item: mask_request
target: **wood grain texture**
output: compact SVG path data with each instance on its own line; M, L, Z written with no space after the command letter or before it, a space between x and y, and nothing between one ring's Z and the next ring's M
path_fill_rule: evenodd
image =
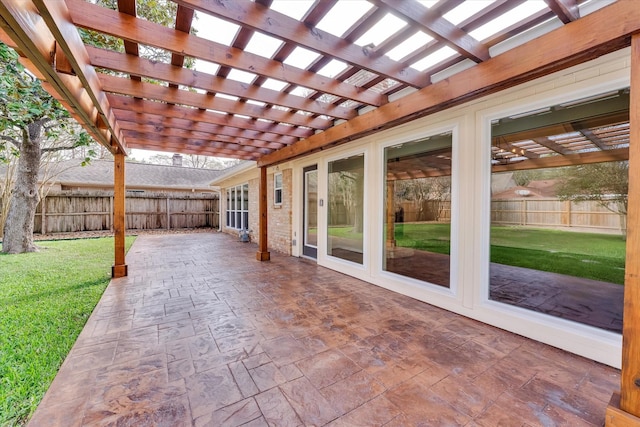
M636 34L632 37L631 50L631 85L630 120L629 177L626 254L623 333L621 389L620 408L632 415L640 418L640 385L640 355L640 265L638 261L640 254L640 35Z
M267 168L263 166L260 170L260 174L259 193L258 197L259 201L259 249L256 255L256 259L260 261L265 261L270 259L270 255L268 251L268 213L267 182Z
M630 35L640 29L640 10L634 2L620 1L477 65L393 102L384 105L374 110L262 158L258 161L258 166L269 166L329 146L345 142L425 116L526 82L601 56L629 45ZM557 40L572 40L572 43L558 43Z
M242 115L257 118L262 118L282 123L286 123L320 129L328 128L331 124L330 120L320 118L277 109L267 108L247 103L243 103L209 95L186 91L162 86L151 83L131 81L130 79L101 74L99 80L104 91L170 103L188 105L203 109L207 109Z
M125 185L125 155L121 152L114 153L114 194L113 203L114 211L113 218L114 238L115 242L114 247L114 264L112 270L112 277L116 278L127 276L127 268L125 258L125 194L126 190Z
M293 127L280 124L257 121L249 119L207 111L203 109L196 109L188 107L150 101L114 94L107 95L118 120L137 121L134 117L138 114L146 113L161 116L169 119L174 118L189 120L199 123L218 125L263 133L265 137L275 141L289 144L301 138L308 137L314 133L311 129Z
M199 37L169 28L85 2L84 0L66 0L73 22L78 26L109 34L127 40L135 40L140 43L164 49L174 53L182 54L290 83L371 105L381 105L386 97L382 95L362 90L355 86L345 83L288 65L281 62L269 59Z
M179 0L178 3L222 18L267 34L270 34L287 42L293 43L324 55L338 59L352 65L396 80L414 87L421 88L429 84L427 76L411 68L392 60L385 56L377 54L367 48L350 43L341 38L316 28L311 28L299 21L263 6L249 2L240 2L232 0L215 1L193 0Z
M213 92L220 92L228 95L251 99L270 104L274 104L298 110L345 119L353 118L357 113L351 109L334 105L330 103L317 101L254 85L215 76L206 73L149 60L122 53L86 46L91 62L95 66L133 75L137 75L171 83L175 85L181 85Z

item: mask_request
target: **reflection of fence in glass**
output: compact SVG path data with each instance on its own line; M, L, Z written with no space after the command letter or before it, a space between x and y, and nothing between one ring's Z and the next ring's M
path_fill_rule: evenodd
M364 156L359 155L334 161L328 163L328 199L327 214L328 218L327 249L327 254L357 263L363 264L363 256L364 186ZM334 225L342 226L336 229Z
M515 199L495 200L491 202L491 222L495 225L511 225L540 227L588 229L593 232L617 233L621 232L623 221L621 215L605 207L601 203L594 201L583 201L577 202L560 200L555 198L545 199Z

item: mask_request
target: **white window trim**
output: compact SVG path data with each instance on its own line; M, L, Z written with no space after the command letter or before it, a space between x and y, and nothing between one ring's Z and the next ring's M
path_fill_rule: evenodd
M459 180L459 130L461 118L457 118L436 124L427 128L422 127L398 134L380 141L376 145L376 151L379 155L377 162L378 170L381 171L378 178L380 188L386 187L386 165L384 159L384 150L388 147L448 132L452 132L451 223L450 284L448 288L433 284L409 277L383 270L382 265L383 249L385 244L382 237L384 224L384 218L382 213L386 208L385 201L382 197L377 201L375 212L379 213L376 223L378 227L375 231L376 246L375 275L380 278L379 284L384 287L397 292L404 293L396 289L411 290L408 295L423 295L428 294L430 298L438 300L447 308L452 304L462 304L462 293L460 288L458 268L459 262L459 222L458 218Z
M499 327L618 368L621 360L621 344L622 338L620 334L571 321L494 301L489 299L489 254L487 249L490 245L490 192L491 170L489 159L491 140L491 122L506 116L523 113L561 103L599 94L629 86L628 70L623 70L617 79L610 76L562 87L530 98L529 103L518 100L483 110L478 111L476 123L481 142L479 146L481 153L487 153L485 157L481 156L479 168L480 175L479 220L483 231L478 242L477 253L482 254L478 264L477 276L482 278L480 285L475 288L474 309L476 319Z
M283 194L284 196L283 189L284 185L283 178L283 172L279 172L274 174L273 183L274 181L274 191L273 195L274 199L274 205L277 206L281 206L283 203ZM278 175L280 178L280 185L278 188L277 183L277 179ZM277 198L278 190L280 191L280 200L278 203L278 196Z
M240 201L242 205L244 201L242 196L245 186L247 187L247 193L249 192L248 183L244 183L226 188L227 202L225 212L225 227L234 230L248 230L249 228L248 218L249 208L249 199L247 197L246 206L236 206L235 202L232 198L231 192L236 195L239 190L241 192ZM239 212L240 225L236 224L236 219ZM231 215L234 215L234 226L231 225ZM231 210L231 204L235 207Z

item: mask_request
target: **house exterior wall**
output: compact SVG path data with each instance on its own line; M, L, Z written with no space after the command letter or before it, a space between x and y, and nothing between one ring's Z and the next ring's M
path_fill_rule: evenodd
M292 242L291 238L292 228L292 187L293 173L291 167L286 165L276 168L269 168L267 172L267 184L268 250L291 255ZM260 178L258 168L253 168L245 172L218 183L221 193L221 231L233 235L238 235L238 230L226 226L226 214L227 206L226 193L229 188L248 183L249 189L249 229L252 242L259 243L259 206L258 202ZM283 180L282 205L274 205L274 175L282 172Z
M268 247L284 254L291 255L292 214L292 180L293 172L291 168L271 172L267 177L268 187ZM283 185L282 190L282 201L281 205L276 205L274 199L274 177L276 173L282 173Z
M327 200L327 168L330 161L350 156L365 155L364 238L363 264L358 265L327 256L327 210L320 205L318 215L318 264L448 310L575 353L615 367L620 367L622 338L618 334L489 300L489 238L491 187L490 149L491 145L491 120L628 87L630 67L629 49L623 49L592 61L413 121L333 148L326 149L279 166L282 171L290 168L292 183L283 190L291 202L290 229L287 224L285 208L276 213L271 202L269 208L269 234L285 242L287 233L292 256L302 256L302 248L294 243L303 232L302 169L313 164L318 167L318 198ZM382 271L381 260L384 247L384 148L448 131L453 133L450 289ZM269 186L273 186L273 168L269 168ZM250 197L257 200L257 191L252 191ZM259 173L256 167L252 173L256 179Z
M250 232L252 240L259 244L259 192L260 180L259 175L258 177L248 180L249 188L249 216Z

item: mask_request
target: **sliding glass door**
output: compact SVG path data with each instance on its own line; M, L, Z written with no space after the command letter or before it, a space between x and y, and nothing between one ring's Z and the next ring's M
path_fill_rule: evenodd
M328 162L327 238L327 254L331 256L359 264L363 264L363 248L364 197L365 177L364 171L365 159L364 153Z

